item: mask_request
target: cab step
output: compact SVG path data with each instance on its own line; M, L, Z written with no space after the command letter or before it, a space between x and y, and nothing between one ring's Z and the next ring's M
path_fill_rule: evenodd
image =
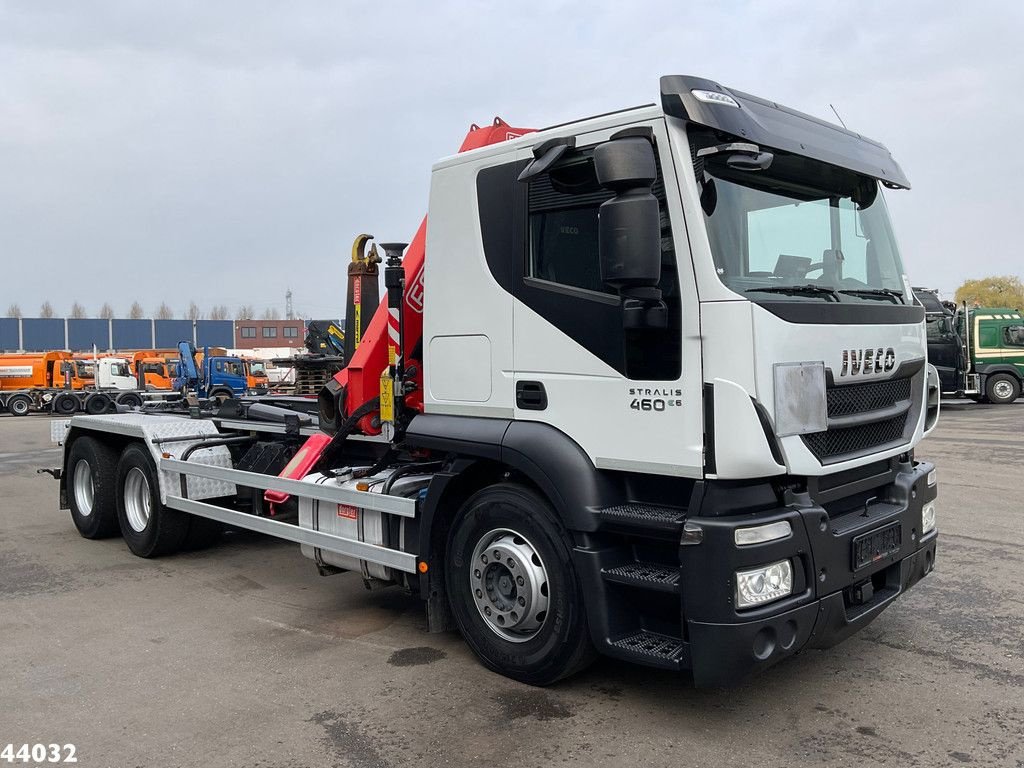
M599 509L598 513L601 519L611 526L625 530L635 535L673 533L680 533L687 513L685 509L658 506L639 503L627 503Z
M641 562L632 562L621 566L603 570L602 574L607 581L643 589L676 594L680 592L679 580L680 576L679 567L675 568L658 564Z
M617 651L616 656L647 665L676 670L682 669L688 655L688 645L682 639L647 630L639 630L609 641L610 650Z

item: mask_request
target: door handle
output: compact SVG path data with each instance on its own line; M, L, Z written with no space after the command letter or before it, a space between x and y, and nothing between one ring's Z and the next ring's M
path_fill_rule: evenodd
M547 397L545 387L541 382L520 380L516 384L516 401L517 407L527 410L545 410L547 406Z

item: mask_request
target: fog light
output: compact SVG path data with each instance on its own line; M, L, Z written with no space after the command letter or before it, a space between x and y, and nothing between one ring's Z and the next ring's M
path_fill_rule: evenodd
M930 502L922 508L922 523L922 535L925 535L935 529L936 525L936 513L935 502Z
M930 487L935 485L937 481L937 469L932 469L928 474L926 479L927 481L927 486Z
M735 529L734 538L736 546L745 546L763 543L789 537L793 533L790 522L785 520L754 527Z
M736 590L737 608L746 608L777 600L792 593L792 566L790 560L783 560L753 569L736 572Z

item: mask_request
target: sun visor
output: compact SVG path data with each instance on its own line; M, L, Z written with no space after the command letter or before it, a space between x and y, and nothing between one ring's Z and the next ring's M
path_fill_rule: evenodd
M690 76L663 76L660 81L662 106L666 114L739 137L763 147L805 156L875 178L888 186L909 189L910 183L886 146L841 127L755 96L727 89L712 80Z

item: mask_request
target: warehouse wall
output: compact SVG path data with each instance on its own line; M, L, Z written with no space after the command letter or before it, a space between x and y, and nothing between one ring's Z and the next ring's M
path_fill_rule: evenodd
M58 350L65 348L65 320L61 318L30 318L21 320L23 341L25 351L35 351Z
M0 350L9 352L18 351L39 352L53 350L92 351L94 345L98 351L144 349L155 347L160 348L173 348L181 341L193 341L199 346L233 347L234 338L234 323L229 320L220 321L206 320L195 321L183 320L66 318L0 318ZM19 348L19 326L23 346Z
M19 346L19 321L15 318L0 318L0 350L17 350Z
M109 346L109 321L104 319L76 319L68 321L68 348L77 351L91 351L95 345L96 350L106 350Z
M112 349L143 349L152 348L153 320L147 319L115 319L111 321L112 327Z

